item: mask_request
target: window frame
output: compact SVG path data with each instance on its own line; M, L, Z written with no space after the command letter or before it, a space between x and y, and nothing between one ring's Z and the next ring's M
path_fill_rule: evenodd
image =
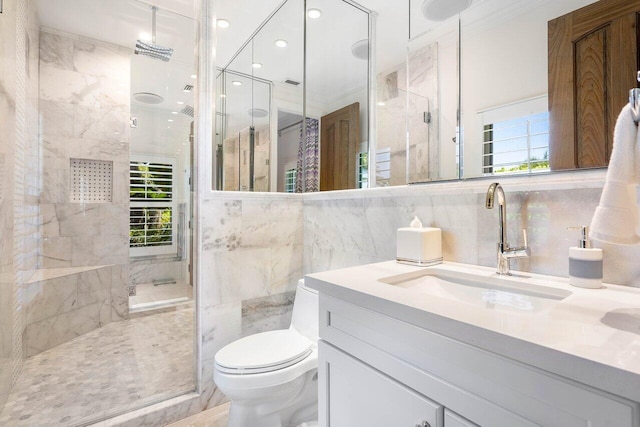
M548 96L545 95L524 99L478 112L482 144L480 152L481 176L532 174L549 171L549 168L536 168L531 165L544 161L548 162L549 148L549 127ZM520 171L496 171L496 168L514 167L516 165L501 164L495 165L495 156L503 152L496 150L496 144L506 140L495 139L495 124L518 120L527 124L526 133L509 139L514 140L521 138L527 138L527 159L519 164L525 164L529 167ZM531 118L547 113L547 125L546 132L540 133L533 133L531 127ZM543 147L530 147L531 138L547 134L547 145ZM531 150L539 150L546 147L547 159L532 159ZM503 143L498 146L503 148Z

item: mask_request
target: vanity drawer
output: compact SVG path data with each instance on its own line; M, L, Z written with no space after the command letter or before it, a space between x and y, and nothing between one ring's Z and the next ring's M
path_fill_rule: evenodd
M457 414L445 408L444 415L444 427L479 427L477 424L473 423Z
M321 294L320 301L320 337L337 347L477 424L485 426L556 426L561 427L586 426L593 427L608 426L623 427L638 426L638 404L481 349L474 347L351 303Z

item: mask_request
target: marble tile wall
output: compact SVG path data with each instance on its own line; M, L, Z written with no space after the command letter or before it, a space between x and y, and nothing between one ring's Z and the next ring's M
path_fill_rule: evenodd
M201 206L206 223L202 224L204 234L201 250L202 267L208 280L207 285L215 289L211 302L215 305L234 303L277 295L295 291L298 279L302 277L302 200L275 195L271 197L242 199L206 199Z
M43 29L40 34L40 79L39 102L41 122L43 188L40 197L42 243L38 263L39 268L56 268L115 264L110 293L111 314L106 317L112 321L126 318L128 310L128 228L129 110L130 50L121 47L59 31ZM70 198L70 163L72 158L108 161L113 165L112 201L104 203L71 203ZM105 308L97 308L92 315L99 315Z
M28 284L27 289L25 345L26 356L30 357L84 334L109 323L113 320L121 320L122 316L112 312L112 291L119 291L113 285L114 276L118 280L119 266L111 267L107 266L77 273L73 272L74 268L68 268L69 274Z
M309 273L393 259L396 251L396 229L407 225L416 214L426 226L440 227L443 232L443 257L448 261L494 266L498 227L497 211L484 208L486 187L490 182L480 181L471 188L456 190L456 184L439 184L399 189L379 189L335 198L320 195L306 196L304 207L304 273ZM527 190L515 185L510 185L508 180L502 184L507 196L508 236L511 244L522 244L521 229L526 227L532 252L531 258L513 263L512 268L521 270L566 277L568 273L568 247L577 245L577 234L566 229L570 226L588 225L598 203L602 189L601 185L586 186L576 183L575 188L539 189ZM640 247L600 245L604 250L604 281L640 287L640 266L636 261L640 255Z
M34 0L22 0L15 2L6 2L0 22L0 120L0 209L0 300L0 407L4 404L8 392L17 379L21 369L23 356L23 333L25 321L24 309L25 295L23 286L27 271L35 267L37 260L37 232L39 180L37 156L38 152L38 118L37 114L38 100L38 20Z
M12 167L16 142L15 106L16 84L16 8L14 3L9 3L4 6L3 13L0 17L2 21L0 28L0 118L0 179L0 232L2 236L0 240L0 407L3 406L11 389L14 364L12 359L13 345L14 315L16 311L15 297L17 288L15 279L13 251L13 196L14 171ZM18 364L17 370L21 369Z

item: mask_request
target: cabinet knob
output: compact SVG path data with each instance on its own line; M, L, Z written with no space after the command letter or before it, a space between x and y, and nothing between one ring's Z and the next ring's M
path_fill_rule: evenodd
M428 421L424 421L420 424L416 424L416 426L414 427L431 427L429 422Z

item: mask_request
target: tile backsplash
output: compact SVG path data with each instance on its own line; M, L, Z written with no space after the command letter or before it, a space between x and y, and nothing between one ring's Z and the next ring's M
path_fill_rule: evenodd
M376 189L358 193L354 192L352 197L323 195L307 195L304 204L304 272L308 273L386 260L395 259L396 229L407 225L416 214L425 226L440 227L443 232L443 255L445 260L489 266L496 266L496 244L498 240L498 211L485 209L485 181L476 181L472 188L463 183L439 184L400 188ZM532 254L530 258L512 262L514 269L564 277L568 277L568 248L576 245L578 239L573 231L566 230L569 226L589 225L602 191L602 184L595 182L586 185L581 183L555 186L534 185L532 189L505 179L503 185L507 199L508 243L515 245L522 243L522 229L527 229ZM604 248L604 281L640 287L640 266L636 261L640 256L640 246L613 246L595 242L594 246Z

